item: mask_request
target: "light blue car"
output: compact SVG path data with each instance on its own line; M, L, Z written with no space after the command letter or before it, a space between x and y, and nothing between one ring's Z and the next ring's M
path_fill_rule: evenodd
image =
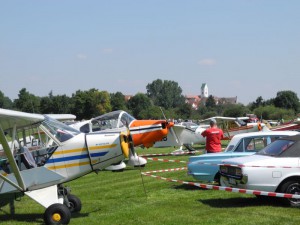
M239 134L236 135L232 138L224 152L218 153L212 153L204 154L197 156L190 156L188 164L188 174L193 176L197 180L207 182L205 183L215 182L219 184L220 180L219 168L219 164L221 164L221 161L228 158L239 157L250 155L254 154L275 140L283 136L287 136L299 134L299 132L295 131L262 131L258 132L254 132Z

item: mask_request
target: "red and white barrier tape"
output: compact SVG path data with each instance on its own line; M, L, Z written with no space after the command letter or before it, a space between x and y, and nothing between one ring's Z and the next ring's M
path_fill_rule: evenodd
M163 180L171 182L175 182L183 184L191 185L206 189L209 189L223 191L238 193L248 194L259 195L274 197L291 198L300 199L300 195L289 194L283 193L270 192L254 190L244 189L235 188L219 186L205 184L193 182L191 182L179 180L168 178L163 177L154 175L152 173L148 172L144 172L143 175L152 177L154 178ZM169 172L167 171L162 171L165 172Z
M142 172L142 175L149 176L154 178L163 180L171 182L173 182L190 185L200 187L200 188L216 190L223 191L238 193L257 195L267 196L274 197L291 198L300 199L300 195L292 194L280 193L274 192L270 192L255 190L243 189L235 188L220 186L206 184L194 182L185 181L169 178L153 175L153 173L168 172L180 171L185 170L188 168L186 167L180 167L182 168L165 169L152 171ZM170 160L154 158L149 158L147 159L151 159L155 161L172 162L183 162L185 161L174 160ZM283 167L286 168L291 168L289 167Z
M191 151L193 152L187 151L180 152L166 153L150 154L144 154L138 156L142 157L158 156L170 156L185 155L192 155L199 152L203 152L201 151L195 150L197 151Z
M264 168L283 168L287 169L296 168L300 168L299 166L291 167L293 166L261 166L253 165L249 165L237 164L239 165L231 164L224 164L220 163L220 164L215 163L201 162L197 162L197 164L207 165L222 166L220 165L224 166L241 167L250 167L261 168L259 167ZM191 163L193 163L192 161Z
M161 159L157 158L148 158L147 156L147 160L157 161L168 162L182 163L186 163L184 164L188 163L186 161L176 160Z

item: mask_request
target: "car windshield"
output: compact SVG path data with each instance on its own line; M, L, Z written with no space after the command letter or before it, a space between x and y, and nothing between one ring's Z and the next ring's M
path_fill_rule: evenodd
M288 140L277 140L275 141L269 145L265 147L265 148L255 154L263 155L274 156L278 156L285 151L287 151L295 142L296 141Z

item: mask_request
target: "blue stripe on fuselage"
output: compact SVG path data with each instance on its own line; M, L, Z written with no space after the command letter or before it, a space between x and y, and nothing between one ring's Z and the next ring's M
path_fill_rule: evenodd
M47 164L50 163L55 163L62 162L66 161L65 162L69 161L82 159L89 158L88 154L83 154L85 155L79 155L64 157L57 158L53 159L49 159L47 162ZM93 153L89 155L92 157L98 157L106 155L108 152L108 151L107 152Z

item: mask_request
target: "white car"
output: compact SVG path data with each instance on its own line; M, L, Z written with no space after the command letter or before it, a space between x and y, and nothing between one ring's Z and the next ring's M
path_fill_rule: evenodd
M272 142L281 137L295 135L300 133L296 131L267 131L263 132L253 132L238 134L233 137L227 146L224 152L217 153L205 154L194 156L189 157L188 170L188 174L193 176L197 180L208 182L212 182L214 181L218 183L220 182L219 165L222 160L230 158L241 157L245 156L252 155L259 151Z
M295 194L300 194L300 135L298 135L283 137L275 141L254 155L232 159L223 160L219 171L221 175L220 181L222 186L262 191ZM283 200L293 206L300 206L300 199L296 199L284 198Z

